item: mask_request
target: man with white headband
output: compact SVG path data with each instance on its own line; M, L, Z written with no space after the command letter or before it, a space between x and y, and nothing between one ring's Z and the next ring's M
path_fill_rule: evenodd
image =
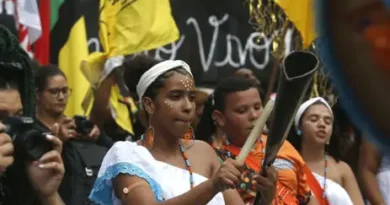
M240 205L244 204L234 187L240 180L240 170L243 165L231 159L221 165L215 152L207 143L195 140L194 132L190 126L195 114L195 97L196 91L192 74L190 68L185 62L178 60L169 60L161 62L146 56L138 56L133 59L124 62L124 78L127 86L132 93L137 93L139 102L147 115L149 127L138 142L117 142L106 155L93 189L90 195L91 200L100 204L127 204L152 205L162 201L166 204L185 205L205 204L212 205L220 205L229 204Z
M307 181L309 185L320 204L339 205L364 205L362 197L354 174L348 164L341 160L341 152L339 147L339 136L334 136L331 138L333 131L334 116L331 107L326 100L320 97L316 97L304 102L299 108L294 120L294 124L296 135L292 136L288 139L300 153L306 163L305 172L307 176Z

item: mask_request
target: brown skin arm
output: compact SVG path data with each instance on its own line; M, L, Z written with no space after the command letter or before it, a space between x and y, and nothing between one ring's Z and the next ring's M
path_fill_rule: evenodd
M361 183L361 187L364 194L369 201L373 205L385 205L384 200L381 194L378 183L376 177L380 164L381 159L382 157L379 151L375 146L368 142L369 141L364 140L360 148L359 156L358 171L358 176Z
M361 194L357 181L352 170L348 164L344 162L340 162L340 170L342 173L342 184L345 189L349 195L354 205L364 205L364 201Z
M189 191L181 195L162 202L157 202L153 193L149 186L145 185L139 186L131 190L131 192L125 195L122 189L130 187L134 184L139 183L145 180L135 176L125 175L118 175L114 181L114 190L117 198L121 199L124 205L153 205L157 204L168 205L191 205L206 204L215 197L215 195L219 192L213 183L211 178L208 180L195 187ZM196 153L200 153L199 157L206 160L204 162L210 169L210 176L218 171L221 165L215 152L207 143L200 141L196 141L194 145L190 148ZM226 205L244 205L238 193L235 189L230 189L223 192Z
M229 189L223 192L223 196L225 200L225 204L228 205L244 205L244 203L236 189ZM202 148L205 154L212 160L212 175L214 175L219 169L221 165L221 163L218 157L215 152L211 147L211 146L206 143L202 142L203 143L205 144Z
M139 186L131 190L128 194L124 194L123 189L128 187L133 184L138 183L144 180L136 176L122 175L118 175L114 181L114 188L116 196L120 199L124 205L175 205L190 205L207 204L217 193L212 184L211 180L208 180L195 187L189 191L179 196L166 200L162 202L157 202L153 193L149 186Z
M111 119L111 112L109 108L109 101L111 93L111 88L116 82L116 77L115 72L113 72L104 80L96 91L94 95L95 101L94 99L93 105L90 116L90 120L99 127L102 128L104 124L104 123L107 119Z

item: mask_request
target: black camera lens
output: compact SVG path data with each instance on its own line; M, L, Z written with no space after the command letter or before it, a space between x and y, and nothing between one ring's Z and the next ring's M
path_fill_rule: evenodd
M29 130L27 131L22 133L15 138L15 144L21 153L30 160L37 160L41 158L44 154L52 150L52 145L46 138L46 134L44 134L37 130Z
M17 135L22 132L33 129L33 119L29 117L7 117L1 122L5 125L5 129L4 131L14 140Z
M44 154L52 149L52 144L46 139L46 135L39 131L33 128L33 119L28 117L8 117L2 121L6 128L5 131L12 139L15 147L15 156L19 158L23 158L23 160L37 160Z
M88 135L92 130L94 126L94 124L85 117L84 116L80 116L76 115L74 118L76 126L76 131L81 134L84 135Z

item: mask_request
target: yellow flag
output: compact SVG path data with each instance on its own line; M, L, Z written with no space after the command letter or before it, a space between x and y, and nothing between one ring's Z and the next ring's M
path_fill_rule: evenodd
M101 0L100 9L101 7L100 22L100 37L102 41L107 41L105 49L109 52L109 57L135 53L160 47L178 39L179 33L175 22L171 14L171 9L169 0L138 0L134 1L128 0L123 1Z
M284 11L287 16L301 34L303 41L303 47L308 48L315 39L316 37L314 22L314 0L274 0Z
M154 49L175 41L179 38L179 32L171 13L170 0L128 0L119 1L105 0L100 0L100 26L99 35L100 41L104 49L104 53L94 53L84 62L82 67L84 74L89 80L92 85L99 86L100 82L116 67L121 66L120 56L138 53L144 51ZM110 105L112 109L112 114L118 125L130 133L133 133L132 123L130 117L128 106L122 104L126 101L131 108L131 112L136 112L134 100L128 98L124 99L120 94L120 90L117 85L111 88ZM90 100L87 104L91 105L94 100ZM85 107L89 107L88 112L90 112L90 106Z
M80 62L88 57L88 50L86 30L85 24L84 17L80 17L72 26L67 40L59 52L58 61L59 66L65 74L66 74L69 86L73 90L68 101L67 106L65 110L65 115L72 117L72 116L77 115L84 115L85 113L81 106L87 91L90 86L89 83L80 70Z

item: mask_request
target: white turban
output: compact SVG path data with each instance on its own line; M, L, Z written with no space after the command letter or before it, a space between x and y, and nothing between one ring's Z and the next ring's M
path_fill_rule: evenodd
M294 123L296 131L300 130L299 129L299 123L302 116L307 109L312 105L318 102L320 102L324 104L330 111L333 117L332 107L331 109L331 107L325 99L321 97L315 97L317 98L313 98L309 100L308 100L302 104L299 108L295 117L295 119Z
M138 96L139 96L139 102L142 103L142 99L148 87L161 75L166 72L175 68L176 68L180 67L184 69L193 77L191 70L188 64L183 61L179 60L167 60L157 64L144 73L141 77L139 82L136 87Z

